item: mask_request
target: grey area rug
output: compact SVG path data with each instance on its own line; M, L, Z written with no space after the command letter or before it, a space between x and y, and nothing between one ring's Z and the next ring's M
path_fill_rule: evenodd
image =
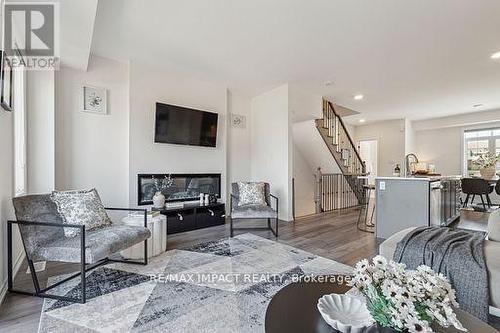
M349 266L282 244L247 233L234 237L201 244L185 250L172 250L151 259L148 266L117 264L106 265L87 274L87 304L77 304L45 299L38 332L230 332L264 332L265 311L272 297L282 288L298 277L306 275L348 274L353 270ZM55 294L78 296L80 292L78 279L59 287Z

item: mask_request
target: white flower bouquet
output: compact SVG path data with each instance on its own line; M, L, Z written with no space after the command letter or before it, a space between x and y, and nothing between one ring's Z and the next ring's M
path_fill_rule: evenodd
M163 179L157 179L153 176L152 175L153 182L157 192L161 192L167 188L169 188L174 182L170 174L169 175L165 175Z
M454 326L458 330L467 331L458 320L453 308L459 306L456 301L455 292L448 280L442 273L438 274L429 267L423 265L414 270L405 270L405 265L393 262L388 262L383 256L376 256L371 264L367 259L362 260L356 264L353 278L349 283L365 296L368 310L379 326L392 329L398 332L433 332L430 324L435 323L444 327Z

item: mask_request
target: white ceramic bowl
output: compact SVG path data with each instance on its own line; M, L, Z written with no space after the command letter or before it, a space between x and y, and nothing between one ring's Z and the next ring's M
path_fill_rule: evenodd
M374 322L364 302L357 298L348 295L340 294L329 294L321 297L318 302L317 306L324 320L335 329L344 333L358 333L363 331L367 327L371 326Z

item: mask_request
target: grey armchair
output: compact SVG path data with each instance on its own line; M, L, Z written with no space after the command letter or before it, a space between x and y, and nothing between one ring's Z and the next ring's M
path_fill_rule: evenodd
M8 221L7 229L8 245L8 290L11 292L66 301L82 303L86 303L86 272L111 262L121 262L133 264L147 265L147 240L151 235L147 225L147 211L143 209L115 208L105 208L109 210L138 211L144 212L144 227L120 225L115 224L99 229L87 231L83 225L62 224L64 223L48 193L43 195L31 195L19 197L13 199L16 217L17 221ZM18 224L35 291L34 293L16 289L13 286L12 249L12 228L13 224ZM80 264L80 271L50 286L41 289L34 266L34 261L54 261ZM48 290L79 276L81 277L81 298L73 298L48 294ZM110 259L111 255L136 244L144 241L144 261L138 261L115 259ZM79 236L70 238L64 236L64 228L80 228Z
M278 214L279 198L270 193L270 187L269 183L265 183L265 191L266 205L251 205L239 206L239 188L237 183L231 183L232 191L230 201L230 235L232 238L235 230L256 230L262 229L269 230L273 233L275 237L278 237ZM234 228L233 221L238 219L267 219L267 227L245 227ZM275 219L275 230L271 226L271 220ZM275 208L272 207L271 200L272 198L275 204Z

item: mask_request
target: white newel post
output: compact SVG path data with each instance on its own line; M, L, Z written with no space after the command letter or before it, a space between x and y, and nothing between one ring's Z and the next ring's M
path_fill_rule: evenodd
M322 212L321 204L322 188L322 174L321 169L322 168L318 167L316 172L314 176L315 176L315 200L314 198L315 204L315 213L318 214Z

